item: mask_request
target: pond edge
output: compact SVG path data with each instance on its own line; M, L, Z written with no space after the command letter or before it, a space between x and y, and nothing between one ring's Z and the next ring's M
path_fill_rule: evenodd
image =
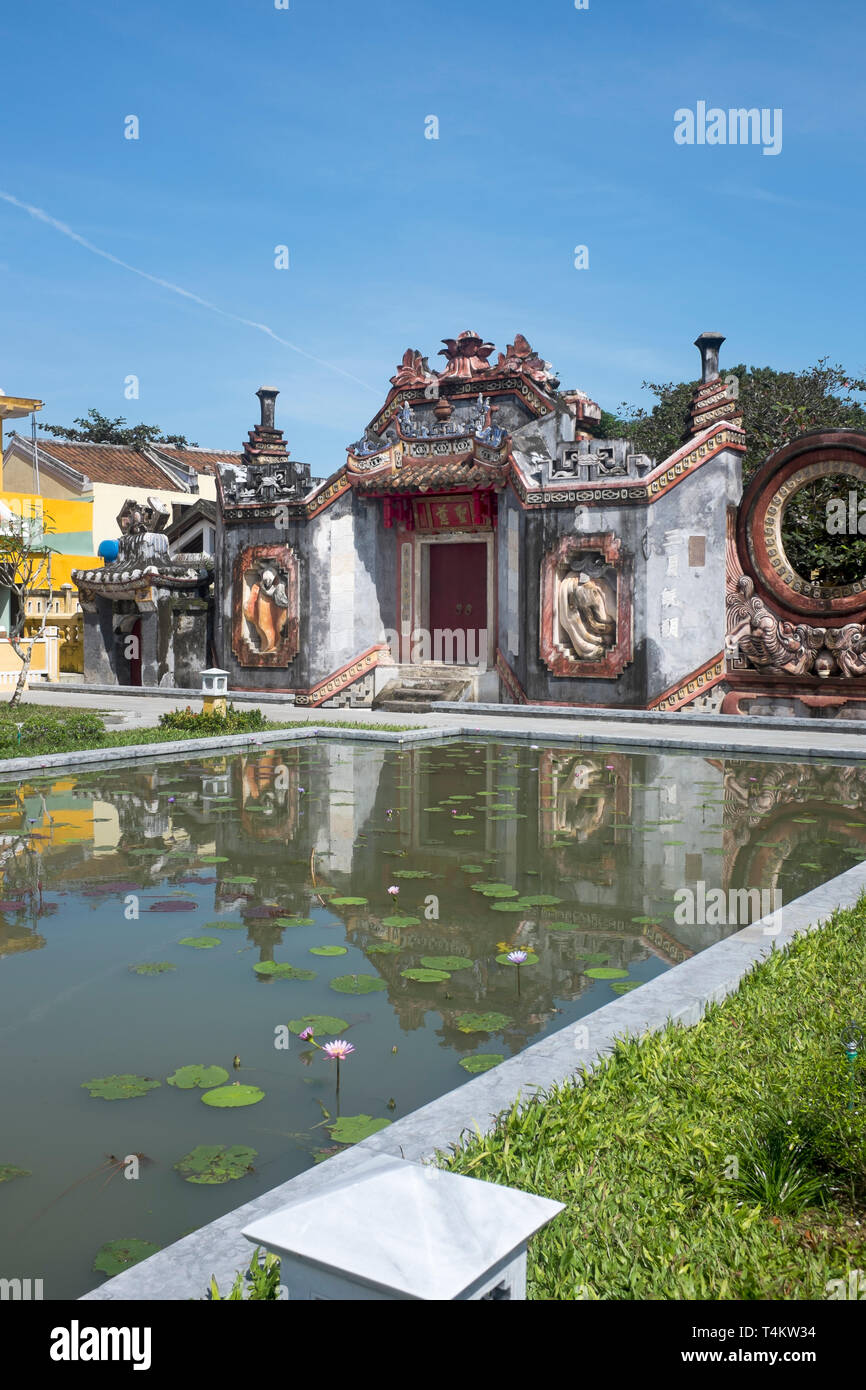
M611 1051L617 1039L661 1031L670 1021L686 1027L697 1023L709 1005L731 995L753 966L803 933L817 929L836 909L853 906L866 890L866 860L781 908L781 926L770 915L735 933L661 975L524 1049L521 1053L426 1104L371 1137L231 1211L86 1294L79 1301L204 1299L212 1274L221 1287L230 1286L237 1271L247 1267L253 1249L240 1232L253 1221L362 1168L371 1156L383 1154L415 1162L432 1159L458 1142L462 1134L489 1131L499 1113L553 1085L573 1079L575 1071L599 1061Z

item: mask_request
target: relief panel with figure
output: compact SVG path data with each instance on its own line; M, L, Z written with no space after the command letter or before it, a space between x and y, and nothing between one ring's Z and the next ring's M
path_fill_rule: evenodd
M246 547L236 558L233 579L233 604L232 641L234 656L240 665L250 667L282 667L291 664L298 652L298 559L290 547L278 545Z
M617 677L632 659L632 637L633 573L631 559L623 555L619 539L609 533L587 536L565 535L541 562L540 658L554 675L569 677Z

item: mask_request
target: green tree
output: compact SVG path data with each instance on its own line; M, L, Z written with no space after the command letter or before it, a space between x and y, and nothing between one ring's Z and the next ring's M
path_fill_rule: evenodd
M737 405L742 409L747 448L744 460L744 477L746 481L770 454L801 433L821 428L866 429L866 408L856 397L866 393L866 381L854 378L840 365L829 365L829 358L822 358L812 368L799 372L780 372L768 367L750 367L740 364L722 373L723 379L736 378ZM624 434L637 448L661 461L681 446L686 435L691 402L697 381L676 383L642 383L644 389L650 390L659 402L649 410L624 404L618 408Z
M22 664L9 703L13 709L20 704L30 671L33 653L33 638L27 640L24 635L27 618L27 603L34 593L47 593L38 636L44 635L53 593L51 574L51 557L55 552L45 538L54 528L49 518L38 516L28 517L12 515L0 519L0 590L7 590L11 599L10 627L8 633L9 643Z
M780 372L768 367L737 365L722 374L736 392L736 404L742 411L747 448L742 464L745 483L771 454L801 434L818 429L866 429L866 409L857 396L866 392L866 381L854 378L840 365L832 365L826 357L802 372ZM832 476L800 490L790 499L783 516L782 538L790 564L801 577L830 587L859 582L866 573L866 538L833 534L828 531L828 504L847 497L851 480ZM658 400L650 410L621 404L618 415L603 413L603 423L620 424L619 434L631 440L636 449L661 461L683 445L688 433L689 412L697 382L642 383Z
M175 434L163 434L159 426L141 424L129 426L123 416L111 419L92 407L85 417L74 418L73 426L41 425L43 431L56 437L70 441L127 445L139 451L150 445L166 444L181 448L198 447L184 436Z

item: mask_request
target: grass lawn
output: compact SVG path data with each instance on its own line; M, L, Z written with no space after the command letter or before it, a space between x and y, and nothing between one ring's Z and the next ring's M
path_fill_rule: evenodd
M160 718L165 727L130 729L104 728L108 713L90 709L24 704L14 709L0 705L0 759L79 751L89 749L133 746L245 732L253 734L278 729L291 730L310 726L312 719L278 722L269 722L255 706L229 712L229 717L194 715L179 710ZM384 732L409 732L410 726L376 723L375 728ZM357 728L360 721L329 721L329 728Z
M828 924L764 961L747 976L736 994L708 1011L701 1023L625 1042L579 1085L564 1085L500 1118L494 1133L469 1140L441 1162L454 1171L558 1199L568 1207L529 1247L529 1297L540 1300L825 1299L827 1282L866 1266L866 1048L850 1063L839 1036L852 1019L866 1029L866 896L856 909L837 911Z

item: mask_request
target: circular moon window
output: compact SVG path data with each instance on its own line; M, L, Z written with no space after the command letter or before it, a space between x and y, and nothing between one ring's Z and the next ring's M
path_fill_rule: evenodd
M822 463L799 471L781 485L767 508L764 521L764 535L771 564L782 581L797 593L808 597L829 599L844 598L866 591L866 470L840 462L835 464Z

